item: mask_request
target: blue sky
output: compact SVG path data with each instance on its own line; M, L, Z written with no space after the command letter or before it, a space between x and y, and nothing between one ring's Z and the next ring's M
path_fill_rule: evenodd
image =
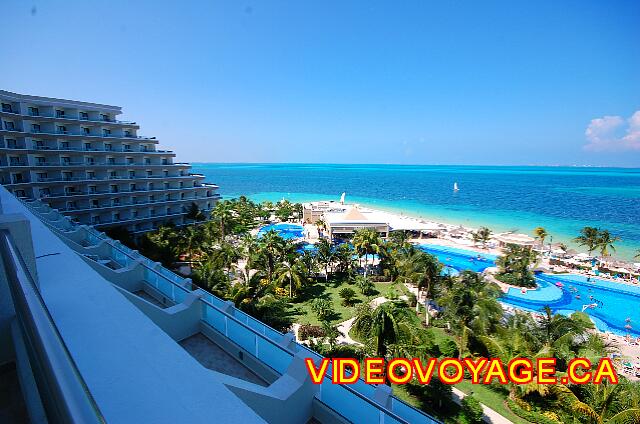
M319 162L461 164L519 164L640 166L640 112L640 71L640 1L562 1L502 2L420 1L412 2L332 1L188 2L130 1L3 1L3 34L13 41L3 43L1 88L16 92L123 105L125 118L140 122L143 135L157 136L163 146L176 148L180 160L222 162Z

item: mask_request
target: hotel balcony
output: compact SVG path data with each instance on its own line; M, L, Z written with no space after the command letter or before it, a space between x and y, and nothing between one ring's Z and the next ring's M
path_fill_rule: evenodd
M129 182L145 180L155 180L160 179L164 180L189 179L204 179L205 177L200 174L187 174L189 175L177 176L138 176L134 177L122 176L106 177L102 178L76 177L42 178L35 178L34 181L23 180L22 182L15 182L4 184L11 186L18 185L43 183L44 184L62 184L70 182L98 182L121 181L129 181Z
M29 167L34 169L39 168L67 168L80 167L84 169L103 168L190 168L190 164L184 163L167 163L163 164L153 163L116 163L71 161L67 162L53 161L33 161L29 162L25 160L15 160L5 164L0 161L0 166L11 168Z
M151 154L168 154L172 157L176 156L173 150L148 150L141 149L137 150L120 148L119 150L114 148L108 149L76 147L66 147L40 146L33 146L31 149L24 146L18 146L6 147L0 146L0 150L6 150L17 151L21 153L30 152L28 153L67 152L79 152L102 153L120 153Z
M114 118L90 118L88 117L84 118L79 115L74 116L65 114L66 115L60 115L53 113L29 113L23 114L15 112L3 111L0 111L0 116L3 116L20 119L31 120L35 119L45 121L61 121L69 123L75 123L105 125L114 124L112 125L123 126L134 128L140 128L136 122L130 121L118 120Z
M0 312L0 336L8 342L0 345L5 354L4 360L15 364L24 396L29 416L47 415L51 421L98 422L208 423L212 422L325 423L433 423L437 421L392 396L389 386L368 386L361 380L352 385L332 384L330 372L319 386L312 384L303 361L308 357L319 363L321 356L296 342L292 333L283 334L197 287L190 280L179 276L91 227L74 224L69 219L38 201L21 203L0 187L3 266L0 272L9 276L9 288L0 280L0 310L16 310L14 319ZM48 318L34 324L29 320L40 313Z
M153 194L158 193L187 192L196 192L196 199L213 198L220 198L220 194L211 192L207 195L201 195L197 192L207 190L208 186L200 185L201 186L190 187L158 189L149 190L142 188L134 190L120 190L117 192L113 192L109 190L83 191L71 191L60 193L52 193L40 196L48 201L69 198L79 198L88 196L94 198L111 195L123 195L132 194L139 195L145 193ZM215 190L219 187L215 186Z
M76 138L89 139L105 139L145 141L152 141L157 142L157 137L151 137L132 135L100 134L90 134L78 132L66 131L55 131L37 130L31 129L28 131L17 128L10 129L5 127L6 128L0 128L0 133L19 134L25 136L30 136L37 135L37 137L41 137L68 138L72 139Z

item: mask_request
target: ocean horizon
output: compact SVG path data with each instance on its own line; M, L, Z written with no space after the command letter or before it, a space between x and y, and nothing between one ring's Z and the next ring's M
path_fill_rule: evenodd
M244 195L256 201L277 201L285 198L293 202L320 200L338 200L345 191L347 201L389 211L427 219L473 227L486 226L495 231L514 231L530 234L535 227L541 226L547 229L555 242L563 242L574 248L579 248L571 241L585 225L607 229L620 238L613 256L632 261L635 252L640 248L640 168L555 166L409 165L359 164L193 163L193 172L204 174L207 181L219 184L222 197L229 198ZM459 191L453 191L454 182L458 184Z

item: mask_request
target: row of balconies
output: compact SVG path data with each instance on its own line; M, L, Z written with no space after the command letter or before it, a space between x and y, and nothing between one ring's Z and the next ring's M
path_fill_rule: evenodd
M49 177L42 177L30 178L20 173L11 174L11 179L4 176L0 176L0 184L5 184L12 185L19 184L42 183L62 183L74 181L78 182L83 181L89 182L96 181L134 180L161 179L191 179L195 178L200 179L204 179L204 175L198 174L177 175L163 176L108 176L101 178L94 176L72 176L64 175L61 177L47 178Z
M62 212L74 212L72 213L84 212L92 210L109 209L142 206L148 206L161 203L164 204L173 204L183 202L191 202L206 199L201 197L184 197L186 198L172 199L168 199L140 200L125 202L112 202L109 204L100 204L100 202L90 202L84 205L77 205L75 201L67 202L67 205L63 207L57 207L52 204L51 206ZM42 199L46 201L48 199Z
M111 133L111 129L103 129L102 133L100 134L78 130L73 130L69 129L65 126L58 125L53 128L43 128L38 124L32 124L28 131L18 125L10 121L4 121L1 129L0 130L14 133L37 134L40 136L69 136L89 138L103 138L126 139L132 139L155 140L155 137L149 137L139 136L133 133L127 133L126 131L116 134Z
M38 195L34 196L53 201L71 198L74 199L89 196L91 200L106 195L111 195L113 201L113 196L120 198L136 199L145 200L155 200L155 194L151 194L147 197L143 199L139 196L151 193L165 193L165 199L170 199L174 193L173 199L177 199L178 194L182 198L188 196L199 199L214 198L220 197L220 195L211 190L208 190L204 187L170 188L165 189L151 190L142 189L124 190L112 189L100 191L93 191L82 192L71 187L67 187L64 191L55 191L52 193L49 188L39 189ZM202 188L202 192L198 190Z
M212 189L202 185L188 187L170 187L158 189L138 188L132 190L120 188L113 192L111 188L99 189L95 186L90 186L96 188L83 191L76 187L67 187L63 190L54 190L53 192L48 188L40 188L40 197L49 199L75 197L88 196L116 195L125 194L157 193L172 192L178 191L183 192L196 191L196 197L200 198L213 197L219 197L220 195L214 192L217 188ZM206 194L199 194L206 189Z
M2 114L9 115L19 118L51 118L70 121L77 120L85 122L106 123L111 123L127 125L136 125L136 122L116 120L111 113L107 113L98 111L85 111L69 108L59 108L52 106L31 105L31 106L14 102L6 102L2 101Z
M137 188L133 190L126 190L121 188L116 191L112 191L112 189L106 186L99 189L98 186L92 186L87 190L81 190L77 187L67 187L63 190L56 190L52 191L45 187L40 189L40 196L50 198L64 197L97 196L118 193L126 194L129 193L138 194L142 192L148 193L150 192L163 193L169 191L180 191L207 190L207 194L206 197L215 197L219 195L214 193L217 187L213 189L203 185L195 185L191 187L170 187L155 189L157 188L148 189L147 187L143 188Z
M91 216L89 222L85 222L97 226L101 225L114 224L119 224L129 222L141 221L150 219L165 218L183 216L187 211L185 207L185 211L181 210L177 211L173 210L163 213L159 213L155 211L150 211L146 214L142 216L130 216L134 214L122 215L118 213L113 213L110 217L106 215ZM87 217L79 218L80 222L87 219Z
M62 160L47 160L44 158L35 157L37 158L10 158L7 160L0 158L0 166L13 167L71 167L75 166L90 167L159 167L189 167L189 163L173 163L166 160L154 163L150 161L152 160L141 162L128 161L124 162L114 160L105 162L98 162L92 157L87 158L83 161L77 161L65 160L65 158L59 158Z
M15 140L10 139L7 142L0 144L0 149L17 150L30 150L47 152L68 151L102 152L129 153L168 153L173 154L173 151L169 150L156 150L143 144L134 150L130 145L124 145L115 147L109 144L100 147L86 146L88 145L81 146L61 145L52 146L43 144L33 143L31 147L26 147L26 143L16 143Z

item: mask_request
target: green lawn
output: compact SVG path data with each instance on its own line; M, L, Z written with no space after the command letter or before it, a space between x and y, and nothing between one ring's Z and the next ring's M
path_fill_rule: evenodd
M315 283L308 286L292 304L295 310L294 319L297 323L319 325L320 323L310 307L312 301L317 298L325 298L331 300L336 314L330 318L332 322L337 324L354 316L357 306L374 298L386 295L390 287L395 287L400 294L405 294L409 292L403 284L381 283L374 283L375 291L369 296L362 295L356 286L346 281L330 280L327 284L322 278ZM456 385L456 387L466 393L472 392L479 401L515 423L522 424L529 423L511 412L505 405L506 396L484 385L473 385L466 380ZM402 386L394 386L393 390L395 395L402 400L419 408L421 403ZM338 292L345 287L351 287L357 294L356 303L352 306L344 306ZM444 329L430 326L436 344L453 339ZM357 339L352 333L351 338Z
M528 424L528 422L514 414L505 404L506 396L494 390L490 387L485 385L473 385L469 380L465 380L455 386L467 394L473 392L473 396L482 403L502 415L506 418L515 423L522 424Z
M375 289L371 295L367 296L362 295L357 287L347 281L335 280L330 280L327 284L324 279L318 279L315 283L306 287L297 299L291 303L296 311L293 315L295 322L302 324L320 325L320 323L316 316L311 309L311 302L317 298L325 298L331 300L336 313L331 318L332 323L338 323L346 320L354 316L357 306L369 301L375 297L384 296L392 285L392 283L374 283ZM344 306L338 292L345 287L350 287L357 293L357 297L353 306ZM404 285L397 283L393 285L400 293L406 293L407 291Z

